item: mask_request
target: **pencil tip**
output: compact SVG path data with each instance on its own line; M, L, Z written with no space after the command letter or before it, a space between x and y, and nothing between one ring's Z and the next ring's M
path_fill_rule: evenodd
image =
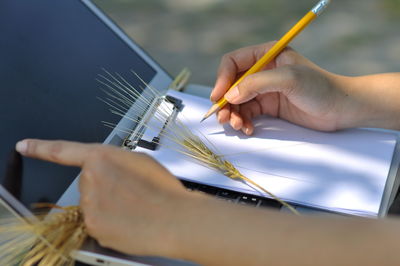
M214 104L205 115L201 121L200 122L200 123L207 119L209 117L217 111L219 110L219 106L218 104Z

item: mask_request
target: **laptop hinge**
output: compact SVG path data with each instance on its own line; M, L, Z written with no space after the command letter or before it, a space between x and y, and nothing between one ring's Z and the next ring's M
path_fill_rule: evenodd
M191 71L186 67L181 70L181 71L175 78L171 83L169 86L169 90L170 89L178 91L183 91L188 82L191 75Z

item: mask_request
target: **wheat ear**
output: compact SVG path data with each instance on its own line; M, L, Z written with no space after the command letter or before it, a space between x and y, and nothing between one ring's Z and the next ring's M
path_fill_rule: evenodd
M226 176L234 180L239 181L252 186L266 193L272 198L287 208L295 214L299 215L298 211L292 206L252 180L244 175L231 163L221 155L217 155L210 147L217 148L200 132L193 132L181 119L177 118L173 121L171 121L164 127L159 125L147 124L143 126L155 131L164 129L161 135L167 139L175 143L181 149L174 147L168 147L184 155L196 160L199 163L222 173ZM106 92L108 98L101 100L111 107L111 112L122 117L137 123L144 117L139 115L133 117L129 112L134 102L135 106L134 114L142 114L146 111L145 107L151 104L151 99L162 97L159 92L150 86L135 73L134 74L143 84L146 88L143 94L135 88L125 79L117 73L113 74L105 70L106 75L101 75L100 83L106 87L102 90ZM172 112L171 106L166 105L162 105L155 110L154 117L163 123ZM114 127L126 133L134 133L130 129ZM111 123L104 122L106 126L111 126ZM162 145L161 142L156 144Z
M47 205L58 208L62 211L38 216L23 221L20 217L5 218L1 219L0 232L0 238L3 242L0 247L0 258L3 265L22 265L27 266L36 265L40 266L51 265L74 265L74 260L71 256L71 252L79 248L87 237L87 233L84 225L82 212L78 206L60 207L53 205Z

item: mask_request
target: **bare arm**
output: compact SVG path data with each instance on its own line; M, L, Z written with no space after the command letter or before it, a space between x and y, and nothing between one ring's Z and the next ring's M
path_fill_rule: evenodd
M109 146L59 141L26 140L17 145L17 150L24 155L67 165L80 166L82 170L80 185L81 198L80 203L83 211L88 232L104 246L130 254L166 256L173 258L181 258L208 265L399 265L400 258L396 252L400 231L400 222L396 219L377 220L348 218L299 217L270 210L263 210L245 206L235 205L209 197L199 192L188 192L166 169L144 154L128 152Z
M342 127L373 127L400 130L400 73L386 73L356 77L340 77L338 82L346 93L349 100L344 102L343 111L339 120L344 122Z
M398 238L400 234L400 222L396 219L377 220L349 218L300 217L271 210L262 210L244 206L238 206L212 199L201 199L196 204L200 207L194 207L190 213L185 216L185 228L186 232L183 244L183 253L176 256L186 258L207 265L366 265L399 265L400 259L396 254Z

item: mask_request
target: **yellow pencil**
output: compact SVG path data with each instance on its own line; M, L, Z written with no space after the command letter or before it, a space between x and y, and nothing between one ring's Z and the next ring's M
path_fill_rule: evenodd
M263 67L269 63L286 47L291 40L295 37L309 24L318 16L322 13L322 11L326 8L330 1L331 0L322 0L314 7L298 22L260 59L232 85L228 91L234 87L239 83L247 76L260 71ZM226 99L223 96L219 101L212 106L200 122L203 121L216 112L228 103Z

